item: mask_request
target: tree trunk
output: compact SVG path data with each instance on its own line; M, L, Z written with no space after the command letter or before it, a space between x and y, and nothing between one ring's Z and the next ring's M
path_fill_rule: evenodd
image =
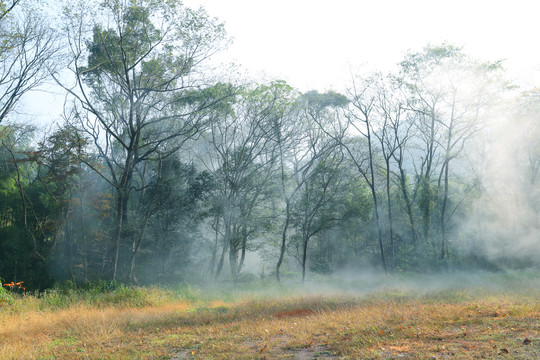
M221 274L222 269L223 267L225 254L227 250L228 247L230 247L231 238L230 219L230 214L226 211L225 210L224 217L224 225L225 233L223 239L223 247L222 252L216 271L215 278L217 279Z
M286 201L286 217L284 226L282 231L281 238L280 254L276 267L276 278L279 283L280 281L280 265L281 267L283 261L286 248L286 245L287 233L290 222L290 201L288 198Z
M224 262L224 259L226 252L228 244L225 240L223 243L223 245L222 252L217 266L214 278L217 279L221 274Z
M445 257L447 252L446 215L447 204L449 188L449 163L451 159L451 147L453 135L454 125L455 99L455 92L454 94L454 101L452 105L451 115L450 122L448 129L447 145L445 154L444 171L444 187L443 200L441 210L441 216L440 220L441 228L441 247L440 258L442 261Z
M430 232L431 216L432 189L431 188L431 175L435 150L435 135L436 131L435 127L436 123L436 119L434 107L434 104L429 115L430 121L429 130L428 128L429 134L427 141L427 145L425 163L426 168L424 172L419 175L419 182L417 186L420 190L424 198L420 205L420 209L422 214L423 236L426 244L431 244Z
M447 250L446 227L446 213L448 194L448 186L449 188L448 179L449 173L448 166L448 162L446 162L444 171L445 175L444 180L444 190L443 201L441 209L441 246L440 259L442 260L445 258Z
M383 239L381 226L378 206L378 202L375 191L374 187L372 185L372 193L374 204L374 209L376 217L376 223L378 232L379 250L380 248L381 261L383 268L386 274L388 271L387 266L385 258L384 249Z
M306 270L307 254L307 250L309 238L307 235L304 235L303 238L303 246L302 263L302 283L304 283L305 279Z
M248 237L247 232L247 227L244 222L242 226L241 233L241 254L237 269L237 274L240 274L242 270L244 264L246 252L247 238Z
M229 246L230 244L229 251L229 259L231 274L232 278L235 280L237 279L238 271L238 251L234 243L234 241L230 241Z
M133 173L133 154L128 152L127 158L125 164L125 168L119 185L117 188L117 205L116 222L114 239L115 243L115 253L114 260L113 281L116 280L119 266L119 255L121 242L123 235L125 223L127 225L127 208L128 204L131 181Z
M147 228L147 225L151 216L150 211L149 211L145 217L143 225L141 229L139 229L139 233L136 242L134 242L131 256L130 261L130 270L128 278L130 282L137 282L136 278L135 277L134 272L136 257L141 246L143 239L144 241L145 232Z
M395 250L393 230L393 224L392 211L390 185L390 168L389 157L385 158L387 170L386 173L386 181L387 203L388 210L389 230L390 245L389 264L391 271L395 270Z
M216 217L215 228L215 236L214 245L212 253L212 255L209 267L209 273L211 276L214 272L214 270L216 263L217 255L219 240L219 229L220 217L219 212Z
M127 213L126 209L127 205L127 198L126 189L120 188L119 190L118 188L117 207L115 225L114 242L115 246L113 274L112 278L113 282L117 278L119 258L120 247L123 230L124 223L127 219Z
M406 176L405 172L403 168L403 157L402 150L403 149L399 148L399 158L397 162L400 174L400 184L401 190L405 203L406 210L412 238L414 248L416 251L418 240L418 235L415 223L411 200L409 196L409 192L408 192L406 180Z
M380 220L378 202L376 193L375 186L373 159L373 154L371 138L371 131L369 119L367 113L365 113L365 120L367 132L368 148L369 162L370 176L370 180L369 184L373 198L375 214L376 218L376 222L378 233L379 246L381 255L381 262L385 273L388 272L387 266L384 253L384 248L382 232Z

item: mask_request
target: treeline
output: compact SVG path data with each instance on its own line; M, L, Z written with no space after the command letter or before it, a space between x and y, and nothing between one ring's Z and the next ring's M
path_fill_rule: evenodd
M301 93L281 80L259 85L216 75L208 60L228 43L223 25L203 11L184 8L179 1L109 0L100 2L96 15L93 3L68 1L60 30L53 30L36 11L23 8L19 1L0 1L0 20L3 33L0 87L0 277L8 281L24 281L32 288L41 289L66 279L76 285L100 279L147 283L226 278L238 280L253 273L279 278L297 272L303 281L308 271L325 274L347 269L378 268L382 271L431 271L464 266L491 269L537 265L540 245L536 235L539 229L540 192L538 184L540 165L540 90L519 93L506 79L500 62L481 62L466 55L458 48L444 43L406 54L395 73L379 73L354 78L343 95L334 91ZM48 133L16 122L14 108L21 95L40 85L48 77L64 90L67 99L63 117Z

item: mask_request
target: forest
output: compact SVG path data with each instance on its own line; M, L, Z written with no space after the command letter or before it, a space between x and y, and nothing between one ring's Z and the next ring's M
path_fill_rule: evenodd
M519 88L506 74L503 61L476 59L450 43L432 44L405 53L394 71L355 75L339 90L301 92L282 80L254 81L218 67L212 59L230 44L225 25L202 9L189 9L177 0L143 0L63 1L64 12L55 16L25 0L1 0L0 13L0 282L23 282L28 289L43 290L64 283L76 288L99 280L141 285L224 281L241 282L256 278L308 280L331 274L390 273L430 273L478 269L490 271L539 267L540 247L540 88ZM42 127L27 124L21 117L24 96L48 84L60 89L65 100L62 115Z

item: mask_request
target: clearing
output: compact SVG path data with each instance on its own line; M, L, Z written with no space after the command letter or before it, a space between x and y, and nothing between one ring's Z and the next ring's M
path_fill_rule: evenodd
M44 300L23 296L14 303L0 305L0 359L340 359L540 359L540 290L535 282L532 287L487 289L483 287L460 289L439 289L424 291L385 289L359 295L344 291L325 295L289 293L280 295L275 292L248 292L223 295L198 293L188 298L173 300L155 294L165 290L155 289L151 291L155 304L131 306L76 303L62 308L40 308L34 305ZM35 306L21 306L26 302Z

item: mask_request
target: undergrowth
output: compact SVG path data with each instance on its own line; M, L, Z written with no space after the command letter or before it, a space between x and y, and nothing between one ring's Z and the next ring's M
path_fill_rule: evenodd
M77 306L96 308L142 308L150 306L157 306L177 302L184 302L194 304L203 301L204 297L201 293L200 289L191 285L184 284L173 287L162 287L158 286L144 287L134 286L113 282L100 281L86 284L77 288L73 287L69 282L55 286L40 293L27 292L20 294L14 294L1 287L0 292L0 317L34 311L42 311L68 309Z
M493 294L502 295L507 294L536 295L540 286L540 281L536 271L523 271L519 272L466 274L462 273L445 274L434 276L397 274L393 275L375 274L356 276L349 274L343 276L319 277L302 284L294 280L290 280L279 283L267 278L236 282L214 282L199 286L184 283L173 286L133 286L114 281L97 281L75 286L69 281L40 293L26 292L22 293L10 292L4 286L0 286L0 316L35 311L66 309L76 306L82 306L94 308L142 308L180 302L188 304L193 308L203 308L213 302L233 303L246 300L253 301L308 295L319 295L330 294L349 298L353 297L362 298L364 302L379 301L383 298L397 303L413 300L428 303L436 303L440 301L447 303L456 303L473 300L479 297L485 298Z

